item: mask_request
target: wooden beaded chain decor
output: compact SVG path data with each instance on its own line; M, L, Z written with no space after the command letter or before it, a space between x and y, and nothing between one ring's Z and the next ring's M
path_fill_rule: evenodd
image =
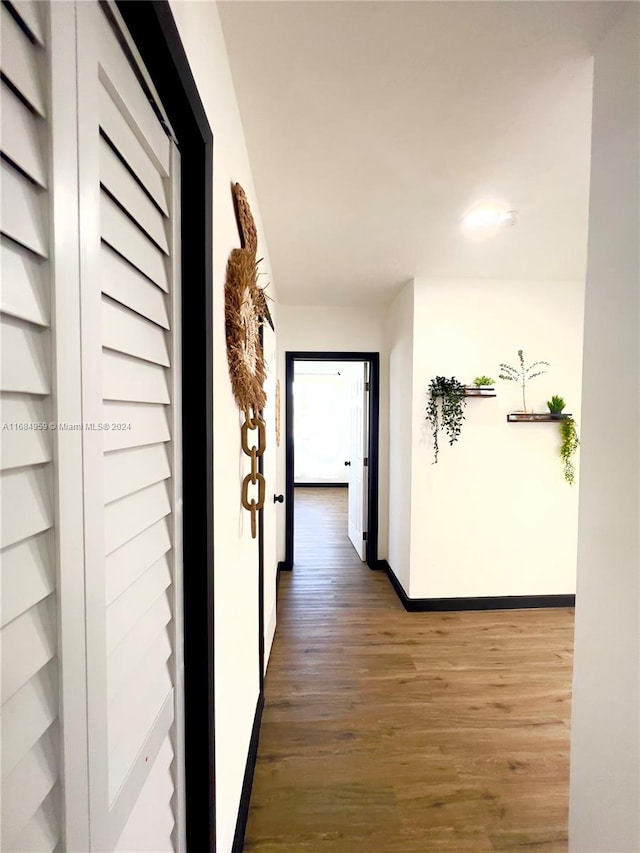
M266 368L260 334L260 329L265 319L273 327L264 292L258 285L257 232L245 192L237 182L232 188L234 203L241 239L241 248L232 250L227 266L225 289L225 323L228 363L234 397L245 418L241 428L241 444L243 452L251 458L251 472L243 478L241 505L251 513L251 534L254 539L257 534L256 513L263 508L266 489L264 477L258 470L258 459L263 455L266 448L265 424L261 414L266 402L264 387ZM249 443L249 430L257 430L257 444ZM258 486L257 498L249 498L249 485Z

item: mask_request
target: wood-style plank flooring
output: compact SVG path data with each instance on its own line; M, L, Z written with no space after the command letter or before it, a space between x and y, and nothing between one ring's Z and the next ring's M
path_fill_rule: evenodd
M431 851L567 851L568 761L573 628L573 612L566 609L444 613L405 613L383 572L373 572L358 559L346 536L346 489L296 489L296 560L293 573L282 573L279 590L278 625L266 680L266 701L244 850L268 853L319 851L330 853L424 853Z

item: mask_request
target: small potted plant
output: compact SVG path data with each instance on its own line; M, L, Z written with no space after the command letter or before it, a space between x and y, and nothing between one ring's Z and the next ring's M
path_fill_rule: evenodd
M562 413L566 405L564 400L561 396L555 395L547 402L547 404L551 418L555 420L559 420L563 418Z
M493 387L495 382L494 379L484 375L474 378L473 384L475 388L484 389L488 389Z

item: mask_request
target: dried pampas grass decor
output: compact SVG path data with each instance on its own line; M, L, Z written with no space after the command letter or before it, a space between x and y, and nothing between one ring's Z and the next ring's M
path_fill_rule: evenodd
M239 183L234 183L232 189L235 209L241 241L241 247L250 250L254 255L257 254L257 230L246 195L242 187Z
M233 249L228 262L225 290L225 320L228 362L234 397L240 409L245 412L257 416L266 403L266 396L263 387L266 375L266 367L259 333L261 322L259 306L261 291L257 284L257 265L255 254L247 249Z
M232 250L228 262L225 289L225 320L228 362L234 397L240 409L251 417L256 417L267 401L263 387L265 379L266 367L260 336L260 328L265 320L273 327L265 290L258 285L258 266L260 262L257 258L257 230L245 192L239 183L234 183L231 188L241 241L242 248Z

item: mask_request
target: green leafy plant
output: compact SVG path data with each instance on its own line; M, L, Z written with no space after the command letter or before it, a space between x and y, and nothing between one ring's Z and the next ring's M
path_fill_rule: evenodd
M561 396L553 395L550 401L547 401L547 405L550 413L553 414L560 414L566 406L564 399Z
M539 369L543 366L549 367L548 361L537 361L526 367L522 348L517 351L520 364L519 368L515 368L507 364L501 363L500 368L503 372L499 374L499 378L503 380L516 382L521 385L523 405L523 411L527 412L526 399L526 386L529 381L547 372L545 369Z
M572 458L580 444L576 428L575 419L568 417L560 422L560 429L561 441L560 454L563 464L563 471L565 480L572 486L575 481L575 467L573 463Z
M490 386L494 385L495 381L494 379L483 375L475 378L474 381L474 387Z
M426 416L431 425L434 444L434 465L438 460L439 447L438 440L439 433L444 430L448 436L450 445L457 441L460 435L464 414L463 409L466 404L465 393L465 386L454 377L449 378L438 376L430 381L428 392L428 404L426 410Z

